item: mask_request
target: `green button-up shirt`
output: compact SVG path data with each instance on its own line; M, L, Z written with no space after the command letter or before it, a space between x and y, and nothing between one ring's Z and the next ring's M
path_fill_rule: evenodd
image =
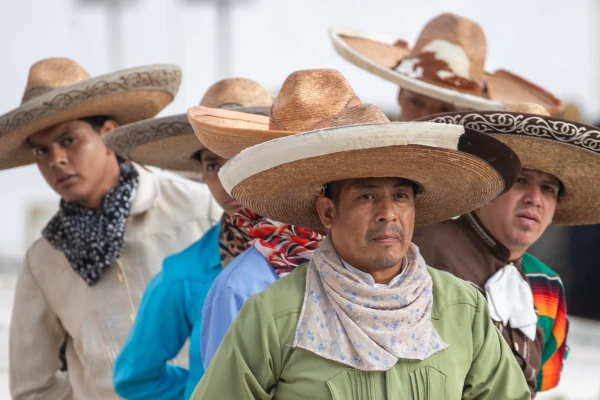
M271 285L268 289L252 297L244 306L230 328L193 395L191 400L210 399L329 399L341 400L376 399L436 399L531 399L527 383L510 349L490 318L485 298L469 284L445 272L429 269L433 282L433 297L432 319L435 329L450 347L422 361L403 359L386 372L364 372L321 357L314 353L292 347L297 324L303 303L306 281L306 265Z

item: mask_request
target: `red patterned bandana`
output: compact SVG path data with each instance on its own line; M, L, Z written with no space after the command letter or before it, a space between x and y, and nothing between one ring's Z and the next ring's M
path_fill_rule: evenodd
M245 208L239 211L231 218L231 222L237 226L247 228L250 239L248 246L252 245L266 258L279 276L279 278L291 272L298 266L310 260L323 235L304 228L293 225L274 222L255 213Z

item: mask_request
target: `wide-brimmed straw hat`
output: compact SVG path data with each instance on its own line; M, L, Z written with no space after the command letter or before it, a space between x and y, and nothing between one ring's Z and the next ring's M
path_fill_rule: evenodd
M562 182L564 192L557 204L553 223L559 225L576 225L600 223L600 183L596 178L600 169L600 130L596 127L581 123L549 116L547 111L534 104L513 105L508 111L454 112L435 115L420 119L440 123L457 124L489 134L508 145L519 156L523 168L540 171L554 176Z
M491 201L513 183L520 168L519 160L509 148L491 137L463 127L432 123L400 122L391 123L377 107L365 104L344 108L330 119L325 128L283 137L262 143L246 149L226 163L219 175L225 189L237 200L259 214L274 220L314 229L324 229L316 210L316 201L326 183L348 179L374 177L400 177L414 181L419 185L420 193L416 198L416 224L427 224L447 219L479 207ZM303 118L300 110L286 115L287 122L292 125ZM486 160L496 163L496 168Z
M34 163L35 159L25 140L30 136L47 128L72 120L94 116L108 116L120 124L127 124L154 116L172 101L179 88L181 80L181 70L175 65L152 65L123 70L92 78L78 63L66 58L50 58L38 62L31 67L21 106L5 114L0 117L0 170Z
M286 79L272 106L270 117L245 114L228 110L211 109L206 107L193 107L188 112L188 118L196 134L202 143L213 152L227 158L231 158L245 148L273 139L328 126L332 117L347 107L360 104L360 100L344 76L336 70L328 69L295 71Z
M106 134L104 138L105 144L114 151L124 157L142 164L149 165L171 170L198 172L200 168L198 161L193 159L192 155L205 147L195 136L186 114L182 113L177 115L146 120L120 127ZM200 103L202 107L224 109L245 113L261 114L266 118L269 114L273 99L266 89L256 82L248 79L240 78L231 78L217 82L208 89Z
M480 26L473 21L453 14L443 14L428 22L412 48L404 41L384 34L361 32L350 28L334 27L330 28L330 37L336 50L343 58L357 66L396 84L407 90L464 108L480 110L502 110L509 104L527 102L537 103L555 114L562 110L562 102L550 93L525 79L505 70L500 70L490 73L484 70L486 54L486 41L484 33Z

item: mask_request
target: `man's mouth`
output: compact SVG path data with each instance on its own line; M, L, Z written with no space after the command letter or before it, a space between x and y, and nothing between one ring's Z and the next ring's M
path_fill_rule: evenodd
M77 178L78 177L74 174L66 174L58 177L56 181L58 186L64 187L74 183Z
M400 241L400 239L399 235L395 233L390 233L392 234L379 234L373 237L372 241L373 240L380 243L384 244L388 244L395 243Z
M536 214L529 212L521 212L516 215L519 220L524 223L528 225L532 225L536 224L540 222L540 218Z

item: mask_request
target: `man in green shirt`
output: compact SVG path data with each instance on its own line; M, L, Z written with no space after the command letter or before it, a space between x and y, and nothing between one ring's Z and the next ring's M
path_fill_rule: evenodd
M510 185L520 165L513 152L492 138L459 126L419 123L391 123L374 105L350 105L335 116L317 125L321 129L268 141L245 150L221 169L220 177L226 190L238 201L270 219L330 232L315 251L312 261L272 284L269 288L249 299L228 331L191 399L266 399L530 399L529 391L522 373L509 348L491 320L484 297L472 286L446 273L429 269L411 240L414 226L447 219L489 202ZM493 152L503 167L497 169L475 154L480 150ZM295 104L288 119L304 118L302 104ZM219 121L243 130L243 121ZM469 147L473 155L459 150Z

